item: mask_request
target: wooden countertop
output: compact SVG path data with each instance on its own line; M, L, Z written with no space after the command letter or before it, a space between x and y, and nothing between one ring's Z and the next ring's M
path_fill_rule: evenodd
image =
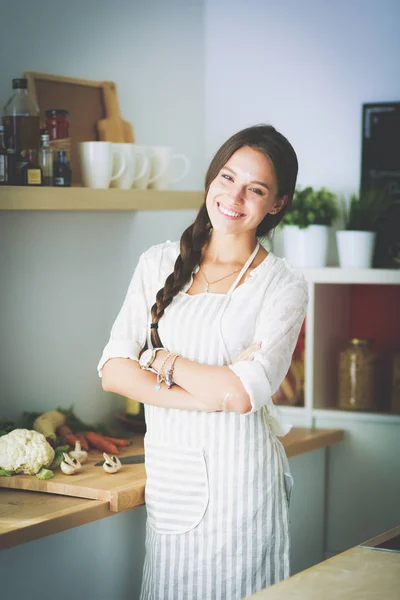
M1 488L0 493L0 549L8 548L14 546L106 517L113 514L110 510L110 503L106 500L93 500L32 491ZM300 454L323 448L342 441L345 433L341 430L329 429L293 428L291 432L281 440L289 458ZM128 493L125 489L121 505L127 510L143 504L144 483L142 477L140 482L132 479L132 493ZM133 445L136 451L143 447L143 436L137 435Z
M397 600L399 596L400 568L400 553L378 550L357 546L328 560L318 564L260 592L254 594L249 598L256 600L322 600L382 600ZM400 534L400 526L362 544L373 546L392 538Z

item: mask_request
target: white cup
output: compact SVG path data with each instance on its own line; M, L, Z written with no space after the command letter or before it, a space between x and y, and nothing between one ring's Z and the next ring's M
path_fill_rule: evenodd
M132 187L135 189L139 189L143 190L147 189L149 182L150 177L151 159L151 147L135 145L136 152L139 159L138 163L142 160L144 165L143 170L137 165L136 169L140 171L140 175L136 175Z
M149 189L168 190L174 184L183 179L187 174L190 167L190 163L188 158L182 154L173 153L172 147L152 146L149 151L151 164L150 169L150 177L148 181L148 185ZM173 161L183 161L183 169L180 174L173 177Z
M140 147L130 143L112 143L113 164L112 171L113 176L110 187L124 189L130 189L135 181L143 177L146 171L149 172L149 160L145 154L140 151ZM116 174L120 172L123 157L125 157L125 167L120 175L116 177Z
M101 189L110 187L110 182L118 178L123 172L126 166L126 159L125 155L121 153L121 163L120 168L114 176L112 172L113 160L113 151L111 142L88 141L79 143L79 155L83 184L85 187Z

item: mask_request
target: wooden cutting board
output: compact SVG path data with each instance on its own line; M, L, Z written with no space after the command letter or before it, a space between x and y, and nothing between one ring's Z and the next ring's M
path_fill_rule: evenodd
M133 143L135 142L134 138L133 127L131 123L120 118L101 119L97 123L97 129L99 141L107 141L115 143Z
M109 501L110 512L120 512L144 503L144 489L146 478L144 464L124 464L119 472L112 474L106 474L102 467L94 467L95 463L103 459L102 453L91 450L87 461L82 465L82 469L71 476L64 475L60 469L54 471L55 475L52 479L43 481L29 475L14 475L10 477L0 477L0 487L50 493L89 499ZM143 436L138 435L131 446L120 450L119 457L143 454Z
M107 118L97 121L97 130L100 141L109 141L115 143L135 143L133 128L131 123L122 119L120 111L116 86L114 82L104 82L104 98L105 110Z

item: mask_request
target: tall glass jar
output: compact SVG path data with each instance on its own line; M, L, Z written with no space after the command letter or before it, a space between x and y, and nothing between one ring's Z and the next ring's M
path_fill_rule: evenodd
M50 147L54 155L61 151L67 152L67 158L69 163L71 160L71 141L70 134L69 111L64 109L50 109L45 111L45 128L49 135Z
M372 349L372 344L371 340L353 338L348 343L345 349L340 352L339 363L339 408L347 410L372 410L377 409L375 391L376 387L375 374L376 356Z

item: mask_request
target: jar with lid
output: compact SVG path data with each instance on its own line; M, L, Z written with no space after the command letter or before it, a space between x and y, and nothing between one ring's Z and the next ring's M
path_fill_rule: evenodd
M375 379L376 363L376 356L372 348L372 340L353 338L348 343L346 347L340 352L339 363L339 408L346 410L373 410L377 408L376 401L376 383Z
M50 147L54 155L61 151L67 152L68 163L71 159L71 142L69 130L70 129L69 116L69 111L64 109L50 109L45 111L45 128L49 136Z

